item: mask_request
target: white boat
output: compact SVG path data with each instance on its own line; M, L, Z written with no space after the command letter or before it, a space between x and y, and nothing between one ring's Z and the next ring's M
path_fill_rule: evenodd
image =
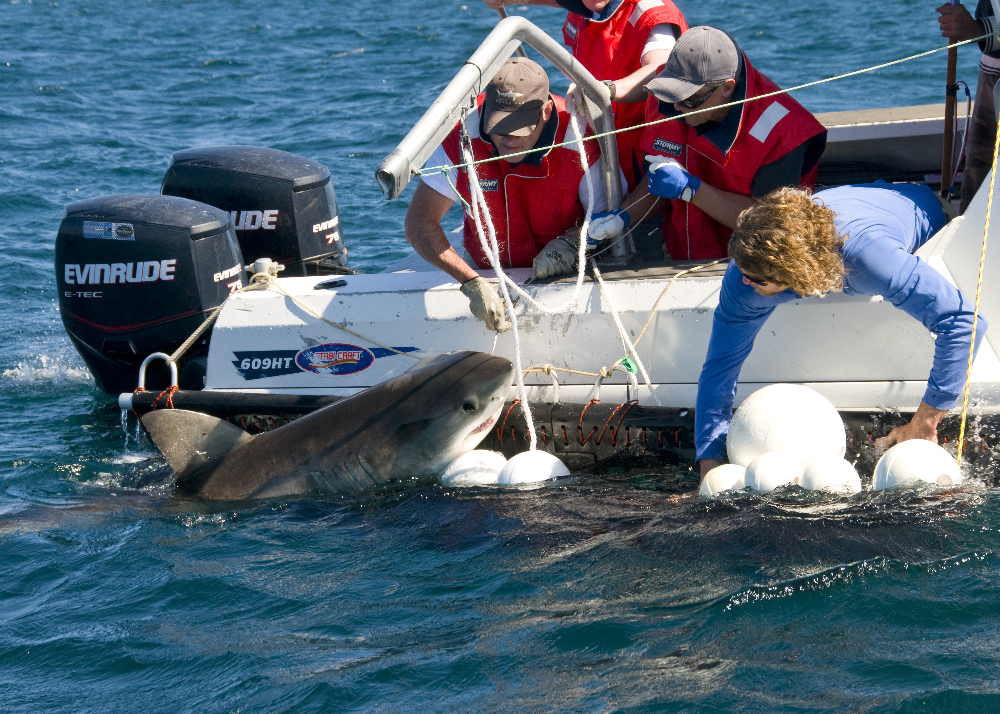
M275 288L234 293L227 300L211 329L203 391L194 400L209 412L283 414L314 407L319 401L350 395L406 371L420 356L466 348L514 358L513 333L494 334L472 315L457 283L414 254L378 274L277 277ZM624 425L636 425L615 447L634 438L667 440L682 459L691 456L691 418L725 263L644 261L643 246L650 241L658 254L659 232L651 239L635 234L637 250L626 240L598 264L604 283L603 289L588 274L576 304L555 315L540 313L521 299L516 306L523 366L559 368L525 374L529 400L540 411L539 425L547 428L543 443L569 441L566 426L581 441L602 423L614 433L622 423L615 406L637 401ZM770 316L741 372L736 404L764 384L802 383L825 395L840 411L867 414L913 411L920 402L932 361L934 340L924 326L880 298L835 295L792 301ZM941 105L818 114L830 135L820 166L820 183L829 186L882 179L937 183L945 115ZM521 17L502 21L397 148L379 167L378 180L388 198L396 197L459 118L460 108L484 76L489 76L524 40L596 98L592 119L598 132L612 126L607 91L557 43ZM955 219L918 251L919 255L967 295L975 296L990 182L986 181L964 216ZM970 405L976 413L992 414L1000 410L1000 334L987 333L972 370ZM562 305L573 292L575 278L531 282L529 268L507 272L532 298L548 306ZM584 375L613 367L626 353L614 319L615 312L632 343L646 327L636 347L650 382L620 370L605 378ZM1000 287L986 279L981 289L981 315L1000 316ZM616 195L618 173L613 141L602 141L608 195ZM597 397L603 404L578 424L571 418ZM993 236L985 259L988 268L996 263L999 237ZM126 392L119 402L128 410L147 403Z

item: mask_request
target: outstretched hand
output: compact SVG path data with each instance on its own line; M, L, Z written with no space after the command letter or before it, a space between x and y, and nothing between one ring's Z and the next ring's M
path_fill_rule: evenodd
M876 445L881 448L888 448L898 443L912 439L925 439L938 444L937 427L947 411L933 408L922 401L908 424L895 428L886 436L876 440Z

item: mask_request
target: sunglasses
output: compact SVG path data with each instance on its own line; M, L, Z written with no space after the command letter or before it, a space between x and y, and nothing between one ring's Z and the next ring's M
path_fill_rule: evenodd
M699 98L690 98L676 102L677 105L688 109L696 109L705 103L721 85L719 83L714 85L705 85L707 86L711 86L711 90L706 94Z
M762 288L775 284L764 278L749 275L737 266L737 268L741 273L743 277L750 285Z

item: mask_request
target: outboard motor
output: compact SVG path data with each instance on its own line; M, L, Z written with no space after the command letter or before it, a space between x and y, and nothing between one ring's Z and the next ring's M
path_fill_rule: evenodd
M200 201L229 212L246 262L251 264L259 258L267 257L285 266L283 277L355 272L347 268L347 251L341 228L337 202L328 169L319 163L284 151L250 146L215 146L178 151L173 154L161 187L161 193Z
M138 194L100 197L68 205L56 238L56 271L60 311L65 328L102 390L112 395L136 389L141 361L152 352L171 353L195 331L210 310L223 303L229 294L245 284L242 255L227 213L208 205L181 198L157 195ZM181 386L187 389L203 387L204 356L187 362L182 371ZM147 376L148 388L167 386L166 367L159 360Z

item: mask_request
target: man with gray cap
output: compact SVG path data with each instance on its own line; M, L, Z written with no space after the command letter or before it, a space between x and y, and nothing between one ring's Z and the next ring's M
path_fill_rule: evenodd
M502 268L533 267L534 276L540 278L572 272L577 253L579 230L592 187L594 206L607 206L602 179L594 166L600 156L596 141L585 142L590 189L576 142L564 147L570 122L563 98L549 94L548 78L541 66L527 58L508 59L477 100L477 109L469 114L465 124L475 161L477 178L494 224ZM472 202L468 168L452 168L447 172L423 176L410 204L405 221L405 237L423 258L462 283L462 291L470 300L470 310L492 330L504 331L510 327L503 303L493 286L475 270L491 268L472 215L464 216L464 257L451 247L441 227L441 221L460 196L467 205ZM457 125L426 163L428 167L465 164L461 149L461 125ZM583 131L587 122L580 117L578 124Z
M784 186L814 187L820 158L826 143L826 129L805 109L787 94L752 100L779 90L778 86L752 66L733 38L717 28L702 26L689 29L676 44L663 70L645 88L650 95L647 116L660 115L676 119L647 127L641 146L650 165L646 183L640 183L616 212L595 215L588 234L594 239L611 236L628 226L632 214L667 210L662 226L666 249L674 260L723 258L727 255L727 245L738 215L772 190ZM730 107L726 104L750 100Z

